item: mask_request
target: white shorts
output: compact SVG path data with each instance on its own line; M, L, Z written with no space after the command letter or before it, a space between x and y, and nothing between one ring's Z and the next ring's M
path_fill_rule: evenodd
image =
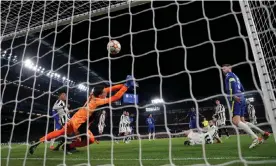
M216 122L216 126L220 127L221 126L225 126L225 120L217 120Z
M213 140L209 132L205 133L197 133L193 132L189 134L188 137L190 144L191 145L209 144L212 144L213 142Z
M126 129L126 131L130 134L132 131L131 127L129 125Z
M127 131L127 129L126 124L122 123L120 123L119 128L119 133L126 133Z
M99 133L103 133L104 129L104 126L102 125L98 125L98 131Z

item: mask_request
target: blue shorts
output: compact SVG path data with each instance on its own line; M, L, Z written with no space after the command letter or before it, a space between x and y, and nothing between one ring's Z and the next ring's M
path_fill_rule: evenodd
M231 109L231 111L233 115L233 117L239 115L237 116L243 117L244 117L244 116L246 109L246 102L244 98L243 99L242 97L240 102L233 101L230 103Z
M155 127L153 126L149 126L148 129L149 134L150 133L154 133L155 131Z
M197 128L196 121L197 120L193 120L189 122L189 127L190 129L194 129Z
M55 119L55 129L58 130L62 129L63 126L60 124L58 119Z

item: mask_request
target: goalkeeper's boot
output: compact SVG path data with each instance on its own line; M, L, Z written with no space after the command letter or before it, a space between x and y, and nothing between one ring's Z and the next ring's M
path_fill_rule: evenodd
M39 141L37 142L33 141L32 140L31 145L29 149L29 154L31 154L32 155L36 149L37 147L40 143Z
M255 139L254 139L252 143L249 147L249 149L256 147L258 144L262 143L263 138L262 140L262 138L257 138Z
M263 139L266 140L269 138L270 134L269 132L265 132L262 136Z

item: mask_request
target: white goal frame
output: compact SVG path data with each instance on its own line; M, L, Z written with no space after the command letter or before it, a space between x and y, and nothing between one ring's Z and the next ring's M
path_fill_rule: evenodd
M275 99L274 90L271 83L271 79L268 73L268 69L265 60L263 51L261 47L260 39L259 38L254 20L248 0L241 0L239 1L242 13L249 39L255 63L261 86L261 91L259 90L260 94L263 98L264 106L268 116L268 121L272 128L274 136L275 141L276 143L276 101Z
M109 6L90 11L82 13L82 14L75 15L71 17L69 17L48 23L30 28L26 27L21 30L20 30L17 32L9 33L0 37L0 42L7 40L13 39L15 37L17 38L26 35L27 33L30 34L41 31L41 28L43 28L43 31L49 29L50 29L64 25L82 21L87 19L105 14L109 12L113 12L128 8L128 7L132 7L144 4L150 2L149 0L125 0L118 4L114 5L109 5ZM1 20L4 21L6 20Z

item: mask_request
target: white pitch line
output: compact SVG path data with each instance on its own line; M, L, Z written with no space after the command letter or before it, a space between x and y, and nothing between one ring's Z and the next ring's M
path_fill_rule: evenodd
M205 159L209 160L239 160L239 158L237 157L212 157L208 158ZM172 160L189 161L202 160L205 158L188 157L186 158L172 158ZM276 159L276 157L268 157L256 156L252 156L250 157L242 157L245 159ZM115 158L112 160L123 161L139 161L139 159L137 158L132 158L134 159L128 158ZM149 161L166 160L170 160L167 158L147 158L143 159L142 157L142 161ZM67 161L87 161L87 159L83 158L66 158ZM1 160L23 160L26 158L1 158ZM98 161L106 160L110 161L112 159L108 158L90 158L90 160L100 160ZM60 161L64 159L62 158L47 158L47 160L53 160ZM42 160L45 158L27 158L27 160ZM275 161L276 163L276 160Z

